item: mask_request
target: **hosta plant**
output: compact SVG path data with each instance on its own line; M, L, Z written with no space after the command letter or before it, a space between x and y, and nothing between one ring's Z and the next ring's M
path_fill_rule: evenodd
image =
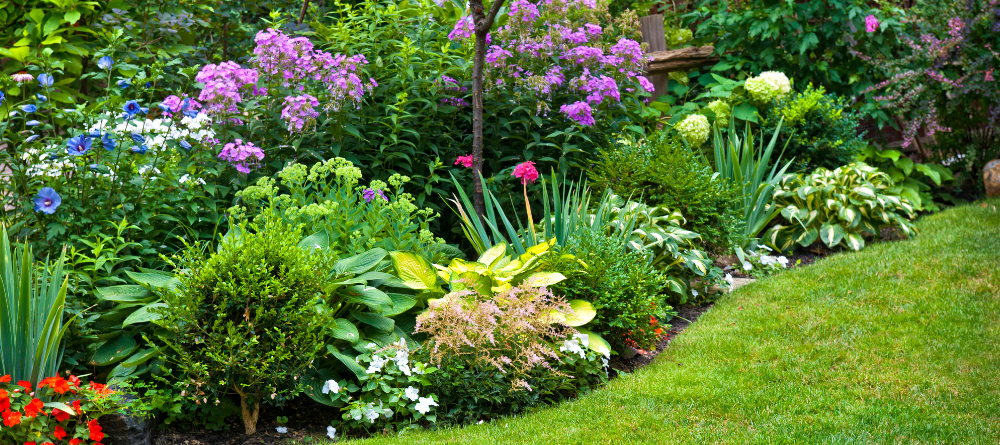
M908 199L917 211L928 211L933 212L940 211L941 207L935 201L931 181L934 187L941 187L943 183L954 181L954 177L950 168L934 163L916 163L896 150L878 150L873 147L866 147L859 156L859 160L869 163L890 176L894 184L891 191Z
M859 162L831 170L821 168L806 176L788 175L782 181L780 189L775 192L774 203L781 211L785 224L779 224L769 229L765 236L768 244L783 252L791 251L797 246L808 247L819 241L830 248L844 246L852 250L861 250L865 245L865 234L878 238L881 228L894 227L908 237L916 231L910 220L914 217L914 209L910 201L893 190L893 181L889 176L868 165Z

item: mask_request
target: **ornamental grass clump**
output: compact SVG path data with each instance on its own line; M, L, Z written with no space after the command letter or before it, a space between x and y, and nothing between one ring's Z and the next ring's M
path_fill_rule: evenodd
M238 224L222 241L217 252L206 256L205 246L192 245L179 257L177 266L179 285L160 291L165 308L154 310L163 317L155 322L171 334L164 352L185 378L177 384L181 394L199 404L215 403L229 394L239 394L246 434L254 434L260 405L264 400L279 405L299 394L303 385L298 377L309 367L325 343L324 328L328 322L316 309L324 290L326 274L332 269L332 257L319 250L310 251L299 247L301 232L285 223L275 214L268 212L249 223Z

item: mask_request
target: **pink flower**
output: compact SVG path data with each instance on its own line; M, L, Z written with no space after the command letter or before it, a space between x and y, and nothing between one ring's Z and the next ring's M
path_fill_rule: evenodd
M14 81L18 83L24 83L32 81L34 78L32 75L22 71L11 76Z
M871 33L875 32L879 26L879 22L873 15L869 15L865 18L866 32Z
M470 155L458 156L453 165L461 165L466 168L471 168L473 164L473 158L470 153Z
M986 81L994 81L993 74L994 68L992 68L987 71L986 71L984 79Z
M259 166L259 161L264 159L265 155L263 151L251 142L244 143L241 139L235 139L235 142L226 144L218 157L229 162L241 173L248 174L251 170L251 168L255 168Z
M539 174L534 166L534 162L530 161L525 162L517 165L514 169L512 175L521 180L522 184L524 185L535 182L539 178Z
M568 117L583 126L593 126L596 122L592 115L592 108L587 102L579 101L572 104L565 104L560 107L560 111Z
M471 15L460 19L455 25L452 31L449 33L448 38L453 41L471 37L475 34L474 25Z

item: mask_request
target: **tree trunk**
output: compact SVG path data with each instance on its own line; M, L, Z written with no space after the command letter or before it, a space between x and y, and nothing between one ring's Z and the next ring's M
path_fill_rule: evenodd
M251 400L248 396L241 392L240 391L242 416L245 427L246 434L249 436L255 434L258 419L260 404L258 400Z
M483 186L481 176L483 164L483 113L484 109L483 98L483 76L486 47L486 33L480 33L477 25L475 36L475 48L472 84L473 130L473 145L472 152L473 162L472 171L474 191L474 208L477 215L482 216L484 212Z

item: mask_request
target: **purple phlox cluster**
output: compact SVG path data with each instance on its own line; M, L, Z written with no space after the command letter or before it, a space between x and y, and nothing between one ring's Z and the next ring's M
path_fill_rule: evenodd
M588 23L584 25L584 28L588 34L592 36L596 36L601 35L603 30L601 26L594 24Z
M485 62L493 66L500 67L505 66L504 61L513 56L511 52L497 45L491 45L485 56Z
M613 99L614 102L620 102L620 94L617 82L612 78L604 75L596 76L591 76L589 70L585 69L583 74L573 82L578 85L579 90L587 93L587 103L594 105L599 105L606 99Z
M623 37L621 37L616 44L610 48L610 53L615 56L619 57L637 67L641 67L646 63L640 42ZM621 62L616 63L609 63L617 67ZM613 61L618 61L618 58Z
M365 92L377 87L377 83L372 79L365 81L358 76L358 70L368 63L363 55L348 56L315 50L311 42L305 37L291 38L282 32L271 28L259 32L255 38L254 65L265 75L272 79L279 79L283 86L297 86L300 92L305 90L305 82L316 82L324 86L331 95L331 99L326 106L336 111L341 110L342 102L348 99L356 103L363 99ZM254 88L254 94L258 95L267 94L267 90Z
M384 191L370 188L366 188L363 192L363 197L368 204L377 196L383 200L383 201L388 202L388 199L384 192Z
M584 64L589 63L598 64L602 62L604 58L604 53L602 49L589 46L577 46L567 51L562 57L563 58L572 60L578 64Z
M532 24L541 16L536 5L527 0L515 0L510 6L509 15L512 19Z
M461 107L465 107L469 105L467 101L463 98L451 97L446 97L441 99L441 102L444 104L453 106L461 108Z
M236 105L242 102L241 88L248 85L253 85L257 83L259 75L256 70L242 67L235 62L227 61L217 65L211 64L204 66L196 76L195 81L206 84L200 93L198 100L204 103L208 113L237 113Z
M459 81L451 77L446 75L442 75L441 80L444 85L443 88L447 90L455 91L460 92L464 92L468 90L468 88L460 85L462 84Z
M568 117L583 126L591 126L596 123L592 115L592 107L586 102L582 101L578 101L572 104L565 104L560 107L560 111Z
M648 93L653 93L655 90L655 86L644 76L635 76L641 87Z
M949 29L948 33L951 37L956 38L961 37L965 24L960 17L952 17L948 22Z
M251 142L244 143L241 139L235 139L235 141L226 144L218 156L221 159L228 161L238 171L245 174L249 173L253 168L257 168L265 156L263 151Z
M304 94L300 96L288 96L284 98L285 106L282 110L281 117L287 122L289 133L301 132L315 123L316 118L320 113L314 109L319 105L318 99L308 94Z
M475 33L473 20L471 16L466 16L457 21L452 31L449 33L448 38L453 41L459 40L472 37Z
M184 95L183 96L171 95L165 98L161 103L161 109L165 108L163 111L163 116L170 117L174 114L183 112L185 114L196 115L198 110L203 106L198 102Z

